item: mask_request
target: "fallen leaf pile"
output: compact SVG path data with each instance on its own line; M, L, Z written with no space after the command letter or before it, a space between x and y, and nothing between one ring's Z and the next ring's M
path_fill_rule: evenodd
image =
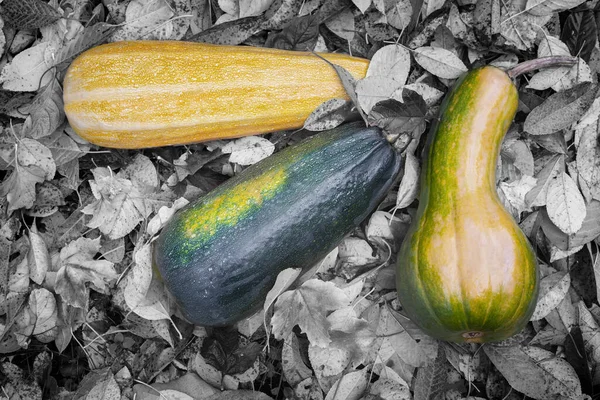
M0 399L273 399L316 400L495 399L592 399L600 392L600 154L599 40L600 2L592 0L3 0L0 4L0 318ZM250 165L315 132L332 128L357 115L395 135L397 148L403 158L403 175L377 211L325 258L307 272L291 268L280 273L260 312L228 328L194 327L184 319L161 281L152 272L152 240L176 211ZM502 201L534 245L540 265L541 289L536 309L527 329L504 342L480 346L443 343L424 335L403 313L395 293L395 258L418 203L423 144L445 94L463 72L489 63L508 70L519 62L549 55L578 56L577 65L548 68L518 78L519 111L504 141L497 165L497 191ZM303 130L167 148L120 150L98 147L80 138L69 125L63 110L62 81L69 64L78 54L102 43L136 39L189 41L343 53L371 59L366 78L356 81L343 68L333 65L352 100L334 99L320 105L306 121Z

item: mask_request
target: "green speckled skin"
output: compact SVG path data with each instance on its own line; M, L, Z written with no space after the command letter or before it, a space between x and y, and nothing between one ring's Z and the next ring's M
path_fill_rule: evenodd
M316 135L281 151L254 165L179 211L166 225L155 243L154 261L169 290L177 300L186 318L197 325L214 326L230 325L258 310L280 271L292 267L308 268L323 257L374 210L389 189L400 168L400 158L377 128L366 128L360 123L352 123Z
M527 323L535 308L538 291L538 275L536 257L528 241L512 217L504 208L496 193L495 180L496 163L502 140L515 116L518 100L517 90L505 72L493 67L483 67L465 74L457 83L442 105L439 120L431 130L421 177L421 189L417 214L401 247L397 263L397 291L403 308L410 318L428 334L439 339L457 342L486 342L502 340L520 331Z

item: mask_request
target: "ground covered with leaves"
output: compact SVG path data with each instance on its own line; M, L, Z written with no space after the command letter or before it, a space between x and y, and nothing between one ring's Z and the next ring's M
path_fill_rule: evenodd
M154 0L3 0L0 4L0 84L0 370L0 398L17 399L337 399L398 400L409 399L597 399L600 382L600 252L600 103L597 80L600 69L597 22L600 15L600 2L588 0ZM356 112L399 136L396 144L404 159L403 175L376 212L310 271L286 270L280 274L260 313L227 328L195 327L184 320L163 286L151 273L151 242L172 213L190 200L213 189L239 171L302 138L338 124ZM508 69L521 61L549 55L577 55L577 66L552 68L518 78L520 102L518 114L502 145L497 171L497 194L535 246L542 278L538 305L526 330L500 344L462 345L440 342L425 335L403 314L395 292L395 257L418 203L418 179L426 130L435 118L444 95L463 71L489 63ZM304 130L186 146L123 151L95 146L78 137L65 119L61 83L69 63L83 51L105 42L136 39L179 40L345 53L372 59L366 79L345 81L353 102L337 99L322 105L307 121Z

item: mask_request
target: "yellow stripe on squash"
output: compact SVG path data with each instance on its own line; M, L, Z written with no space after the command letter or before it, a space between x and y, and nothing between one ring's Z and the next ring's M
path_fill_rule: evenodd
M98 46L83 53L73 61L67 72L64 82L64 108L70 124L80 136L97 145L116 148L140 148L186 144L218 139L238 137L300 127L315 108L324 101L334 98L347 98L338 76L330 65L312 53L242 46L224 46L176 41L125 41ZM345 68L357 79L366 76L369 60L341 54L326 53L321 55L328 60Z

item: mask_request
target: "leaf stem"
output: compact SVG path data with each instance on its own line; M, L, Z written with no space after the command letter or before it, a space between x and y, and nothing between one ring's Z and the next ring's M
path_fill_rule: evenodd
M577 64L579 58L571 56L548 56L522 62L517 65L511 69L507 72L510 78L513 79L523 74L531 71L550 67L567 66L571 66Z

